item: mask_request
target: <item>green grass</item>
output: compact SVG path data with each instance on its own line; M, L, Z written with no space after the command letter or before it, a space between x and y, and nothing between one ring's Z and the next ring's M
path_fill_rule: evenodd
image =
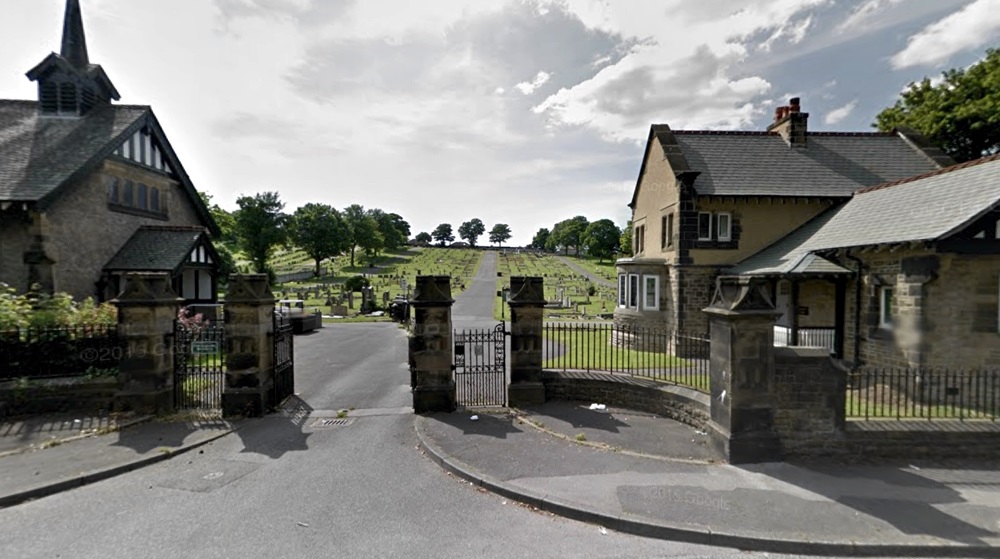
M1000 419L997 415L968 405L938 404L924 404L910 398L904 392L886 385L880 385L866 390L848 389L846 395L846 417L851 418L869 418L923 420L934 419L958 419L991 420Z
M697 373L692 367L694 362L661 352L639 351L625 348L611 344L611 332L603 329L595 331L546 331L543 335L545 347L554 350L561 345L563 349L562 354L544 361L541 367L549 369L569 369L632 373L645 378L689 386L707 392L709 384L709 377L706 371Z
M567 258L577 265L586 270L595 276L604 280L614 285L617 280L617 270L614 259L609 259L601 261L595 258L583 256L567 256Z

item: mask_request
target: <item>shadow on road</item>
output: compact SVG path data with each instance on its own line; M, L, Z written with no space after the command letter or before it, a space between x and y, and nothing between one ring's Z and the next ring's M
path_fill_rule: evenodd
M765 473L771 477L823 496L866 515L880 519L908 535L925 535L965 544L983 544L1000 536L1000 528L983 523L975 524L970 520L985 516L980 514L962 514L981 507L968 501L958 489L988 490L1000 486L1000 466L988 465L943 468L907 466L855 466L842 464L798 463L783 466L755 465L740 466L745 470Z
M308 441L309 433L304 432L304 428L310 419L313 409L309 404L297 396L292 395L282 404L276 412L240 429L236 432L243 442L244 448L240 453L252 453L264 455L274 459L279 458L288 452L308 450Z
M488 436L500 439L506 439L509 434L524 432L513 424L514 418L509 416L497 416L485 414L478 414L472 411L466 411L449 414L435 414L430 417L437 421L461 430L464 435L479 435ZM479 418L476 420L472 420L473 415Z

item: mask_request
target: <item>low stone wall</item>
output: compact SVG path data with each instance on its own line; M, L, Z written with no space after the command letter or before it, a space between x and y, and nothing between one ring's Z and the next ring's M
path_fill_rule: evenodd
M1000 422L945 420L891 420L845 421L846 370L839 368L823 349L790 347L775 349L774 429L780 437L783 457L787 459L830 457L865 460L890 459L916 459L985 458L1000 459Z
M110 410L118 387L117 378L112 377L96 379L74 378L37 380L24 382L16 380L0 382L0 415L21 415L73 411L82 411L93 412Z
M935 420L931 422L924 420L880 420L876 421L848 421L841 439L845 454L862 459L872 458L889 459L958 459L977 458L1000 459L1000 424L988 421Z
M555 400L596 403L650 413L676 420L703 430L709 419L709 395L685 387L657 382L645 379L602 373L574 371L543 371L543 380L546 401Z

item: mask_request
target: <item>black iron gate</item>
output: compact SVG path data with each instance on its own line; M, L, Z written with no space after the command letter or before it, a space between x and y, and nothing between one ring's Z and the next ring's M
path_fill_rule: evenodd
M221 409L222 394L225 382L225 329L223 323L193 324L176 321L174 329L174 392L175 408L179 410L199 409L210 410Z
M454 352L454 374L456 386L456 398L459 405L468 406L507 406L506 345L506 326L502 323L490 329L456 331L453 336Z
M294 366L293 333L291 322L276 314L274 321L273 353L274 363L274 378L272 400L274 407L279 406L286 398L294 393Z

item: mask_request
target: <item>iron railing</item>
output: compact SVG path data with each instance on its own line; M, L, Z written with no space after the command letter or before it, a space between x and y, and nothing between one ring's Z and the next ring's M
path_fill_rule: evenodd
M1000 416L1000 370L962 370L881 368L864 366L848 374L846 405L846 417L853 419L917 419L934 420L947 419L996 421Z
M275 407L280 406L285 399L294 394L294 348L293 329L292 324L281 315L275 314L273 320L273 344L274 378L272 403Z
M118 333L117 325L102 324L66 327L21 328L16 330L0 331L0 380L19 378L50 378L116 374L119 363L123 356L123 349Z
M174 338L174 380L175 406L179 409L194 409L211 410L220 409L225 382L226 360L226 349L225 328L223 324L210 325L192 329L186 328L179 321L175 321Z
M543 368L554 370L575 370L617 373L683 385L705 392L709 391L709 374L710 342L707 334L689 334L673 331L611 324L589 323L564 324L550 323L543 326Z

